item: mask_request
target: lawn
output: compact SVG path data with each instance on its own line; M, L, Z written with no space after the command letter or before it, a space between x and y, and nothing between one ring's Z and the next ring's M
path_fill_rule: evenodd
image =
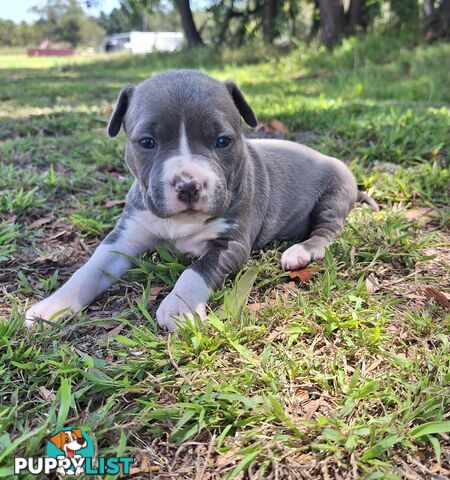
M94 431L100 455L134 455L133 478L217 479L364 478L447 478L450 474L450 270L449 198L450 44L418 45L405 36L349 39L331 55L315 47L302 46L289 53L249 50L127 57L122 55L29 60L20 55L0 55L0 420L0 477L12 479L12 457L41 456L50 433L64 425L87 426ZM82 264L118 218L131 177L123 161L125 135L112 140L105 136L105 127L120 88L166 68L199 68L218 78L237 81L262 122L278 119L286 126L287 136L348 162L361 187L380 203L381 212L374 214L365 206L354 207L342 236L331 246L324 261L313 263L308 282L290 278L278 265L285 244L274 244L255 254L236 278L228 279L210 302L210 315L204 325L187 325L171 336L159 330L154 318L155 310L189 260L161 249L136 260L132 272L84 311L66 320L39 325L35 331L27 331L23 325L25 307L51 293Z

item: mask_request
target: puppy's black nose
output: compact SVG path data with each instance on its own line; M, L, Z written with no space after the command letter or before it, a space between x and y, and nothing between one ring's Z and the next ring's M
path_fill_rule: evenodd
M76 440L79 445L83 445L87 442L83 439L85 438L77 438L77 440Z
M184 182L176 186L176 190L178 191L178 199L181 201L189 204L197 202L199 200L201 188L202 188L200 183L195 181L188 182Z

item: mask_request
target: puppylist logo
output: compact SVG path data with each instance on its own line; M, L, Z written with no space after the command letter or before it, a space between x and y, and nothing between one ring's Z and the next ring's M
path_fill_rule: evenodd
M46 457L28 458L24 458L16 457L14 461L14 474L19 474L25 472L33 474L49 474L55 472L60 476L73 475L77 476L84 475L116 475L120 473L127 475L129 474L131 465L134 461L134 457L98 457L95 463L95 448L90 433L84 428L67 427L51 435L47 442L46 453Z

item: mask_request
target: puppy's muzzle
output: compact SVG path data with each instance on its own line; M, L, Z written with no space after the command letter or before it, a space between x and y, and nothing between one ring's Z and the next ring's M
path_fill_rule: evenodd
M152 195L158 201L158 188L161 193L160 194L162 209L170 215L172 215L183 212L189 212L194 211L206 213L213 212L218 200L218 185L220 188L220 181L212 163L208 159L201 157L186 158L179 156L170 158L165 162L161 176L155 175L153 178L155 182Z

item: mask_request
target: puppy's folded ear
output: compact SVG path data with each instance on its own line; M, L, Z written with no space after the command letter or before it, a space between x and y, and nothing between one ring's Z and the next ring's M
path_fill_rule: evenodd
M225 84L233 99L234 103L242 117L249 126L253 127L257 127L257 120L254 112L250 106L247 102L242 93L235 83L230 81L226 81Z
M110 119L107 129L108 134L111 138L117 136L119 132L131 98L131 96L134 90L134 86L127 86L120 91L118 98L116 107Z
M59 432L59 433L49 438L50 442L54 444L57 448L62 450L65 442L65 433L63 432Z

